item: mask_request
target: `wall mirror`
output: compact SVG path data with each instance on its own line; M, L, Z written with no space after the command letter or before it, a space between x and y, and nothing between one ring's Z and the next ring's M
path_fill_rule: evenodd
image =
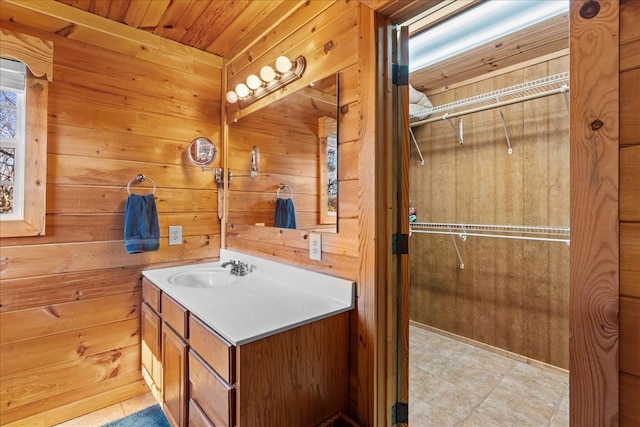
M290 198L295 216L295 228L318 232L337 232L338 190L337 172L338 168L338 92L337 75L331 75L245 116L229 124L228 133L229 150L228 165L233 177L229 185L228 196L229 210L227 223L275 227L276 207L278 199ZM260 146L260 174L251 179L246 160L255 145Z
M204 167L210 165L215 160L217 153L217 149L211 140L205 137L198 137L191 142L188 148L188 156L191 163L204 169Z

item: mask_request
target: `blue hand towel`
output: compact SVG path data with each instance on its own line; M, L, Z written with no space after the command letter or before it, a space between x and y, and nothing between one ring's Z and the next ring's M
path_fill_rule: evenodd
M158 218L154 195L150 194L142 195L130 194L127 199L125 211L124 235L125 246L128 254L150 251L157 251L159 248L159 241L160 235Z
M284 199L278 197L276 201L275 218L275 227L295 229L296 227L295 209L293 203L293 202L290 198Z

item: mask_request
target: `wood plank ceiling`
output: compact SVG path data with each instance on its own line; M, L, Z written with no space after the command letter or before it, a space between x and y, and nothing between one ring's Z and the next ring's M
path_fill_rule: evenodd
M55 0L61 3L131 26L174 41L230 59L234 57L297 9L308 4L308 0L120 0ZM360 0L365 4L387 16L413 14L412 10L420 10L430 5L438 3L443 0L423 0L414 4L405 0ZM329 4L335 0L322 0Z
M234 57L253 41L274 25L303 5L305 1L271 0L262 0L258 1L246 0L228 1L210 0L58 0L57 1L86 11L151 33L229 59Z
M74 0L55 0L71 6L228 59L233 59L296 10L308 4L306 0ZM409 82L418 89L430 93L449 88L466 81L518 64L568 49L568 13L531 28L489 43L455 58L412 73ZM463 1L441 0L420 0L412 2L404 0L360 0L360 2L388 17L393 24L409 23L411 34L417 33L442 21L455 14L480 2L480 0Z

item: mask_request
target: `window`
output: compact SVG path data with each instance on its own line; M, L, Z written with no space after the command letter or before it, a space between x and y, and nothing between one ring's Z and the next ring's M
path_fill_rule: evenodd
M53 47L51 42L23 34L15 33L0 27L0 131L0 238L43 235L45 231L47 111L48 81L52 79Z
M23 196L24 184L25 128L25 92L26 66L21 62L0 58L0 214L3 221L10 220L24 220L24 200Z

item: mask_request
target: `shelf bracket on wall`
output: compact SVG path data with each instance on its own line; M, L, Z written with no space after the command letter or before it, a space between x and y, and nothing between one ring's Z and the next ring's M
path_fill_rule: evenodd
M454 235L451 235L452 242L455 250L457 254L459 262L459 267L462 271L465 267L465 266L460 253L459 249L455 240L455 239ZM464 242L464 238L460 237L463 239Z
M508 153L510 156L513 152L512 147L508 133L507 128L506 122L503 111L502 107L497 108L499 111L503 126L507 143L508 149ZM500 102L498 96L496 96L496 102Z
M420 159L421 165L423 166L425 165L425 161L420 149L413 132L411 128L409 128L409 132L412 140L418 152Z
M565 101L568 112L569 110L569 98L568 94L569 88L568 84L565 84L560 87L560 94L561 92L564 96Z
M450 118L448 118L448 113L442 116L442 119L447 119L452 128L453 131L456 136L456 137L461 145L463 144L463 122L462 118L459 118L458 123L458 129L456 129L456 127Z

